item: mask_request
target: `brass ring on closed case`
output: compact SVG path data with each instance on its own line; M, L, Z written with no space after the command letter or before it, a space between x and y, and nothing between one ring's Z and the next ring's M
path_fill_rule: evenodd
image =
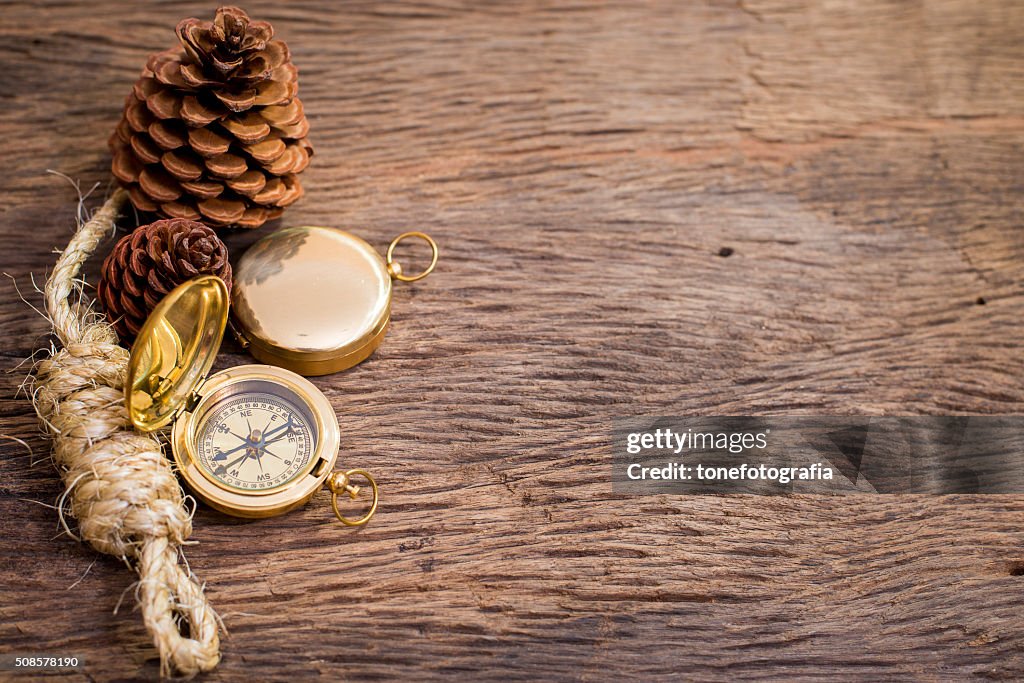
M416 231L412 231L401 234L390 243L386 253L386 261L389 274L395 279L405 282L413 282L424 278L434 270L438 259L438 248L434 240L424 233ZM399 243L404 240L413 237L419 238L427 242L431 249L432 255L430 264L425 270L418 274L411 276L403 274L401 266L393 258L393 252Z

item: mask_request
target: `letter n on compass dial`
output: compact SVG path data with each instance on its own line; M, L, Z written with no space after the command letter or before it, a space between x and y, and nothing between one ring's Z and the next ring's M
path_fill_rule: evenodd
M212 408L198 430L198 458L201 465L219 486L230 489L261 493L274 491L304 473L310 463L316 438L311 421L297 406L279 396L253 392L223 401Z

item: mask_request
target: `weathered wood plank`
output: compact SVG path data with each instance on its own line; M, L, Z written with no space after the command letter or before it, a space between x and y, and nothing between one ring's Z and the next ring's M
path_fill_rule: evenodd
M396 293L393 328L379 353L352 372L316 380L338 412L344 432L344 461L377 471L386 495L375 523L354 534L331 522L325 499L282 518L243 524L200 508L188 557L232 631L215 681L302 678L439 678L461 673L485 680L687 677L698 679L1021 678L1024 629L1019 608L1024 502L1012 497L718 498L616 498L608 482L610 418L629 414L830 413L1019 413L1024 403L1019 323L1024 314L1021 179L1024 175L1024 83L1020 5L961 2L745 3L319 3L248 3L249 12L271 21L293 49L317 153L306 177L307 196L283 220L351 228L381 247L404 228L427 229L443 248L437 274ZM48 168L91 183L108 183L105 142L133 78L149 52L170 45L178 18L210 14L211 5L7 3L0 19L0 123L5 149L0 265L31 295L27 275L42 276L71 232L74 194ZM93 680L151 677L158 671L128 590L129 571L58 534L52 503L61 491L27 401L14 395L25 369L0 376L0 433L27 440L42 463L33 467L20 444L0 440L0 522L7 550L0 557L0 651L81 652ZM0 309L4 361L12 367L46 341L46 324L6 286ZM228 240L236 256L256 235L232 233ZM220 367L248 358L226 348Z

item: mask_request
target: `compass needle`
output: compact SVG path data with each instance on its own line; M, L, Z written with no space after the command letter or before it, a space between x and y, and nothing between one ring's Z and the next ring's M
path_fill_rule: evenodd
M227 456L231 454L249 446L248 439L246 442L240 446L224 452L218 451L212 459L216 461L226 459Z

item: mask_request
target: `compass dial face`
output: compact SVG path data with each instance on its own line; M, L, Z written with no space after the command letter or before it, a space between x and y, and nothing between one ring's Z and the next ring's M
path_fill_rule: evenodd
M244 391L224 398L212 405L197 429L197 459L204 474L219 485L232 490L254 493L270 492L286 485L308 471L315 450L316 426L308 412L300 408L298 400L264 391Z

